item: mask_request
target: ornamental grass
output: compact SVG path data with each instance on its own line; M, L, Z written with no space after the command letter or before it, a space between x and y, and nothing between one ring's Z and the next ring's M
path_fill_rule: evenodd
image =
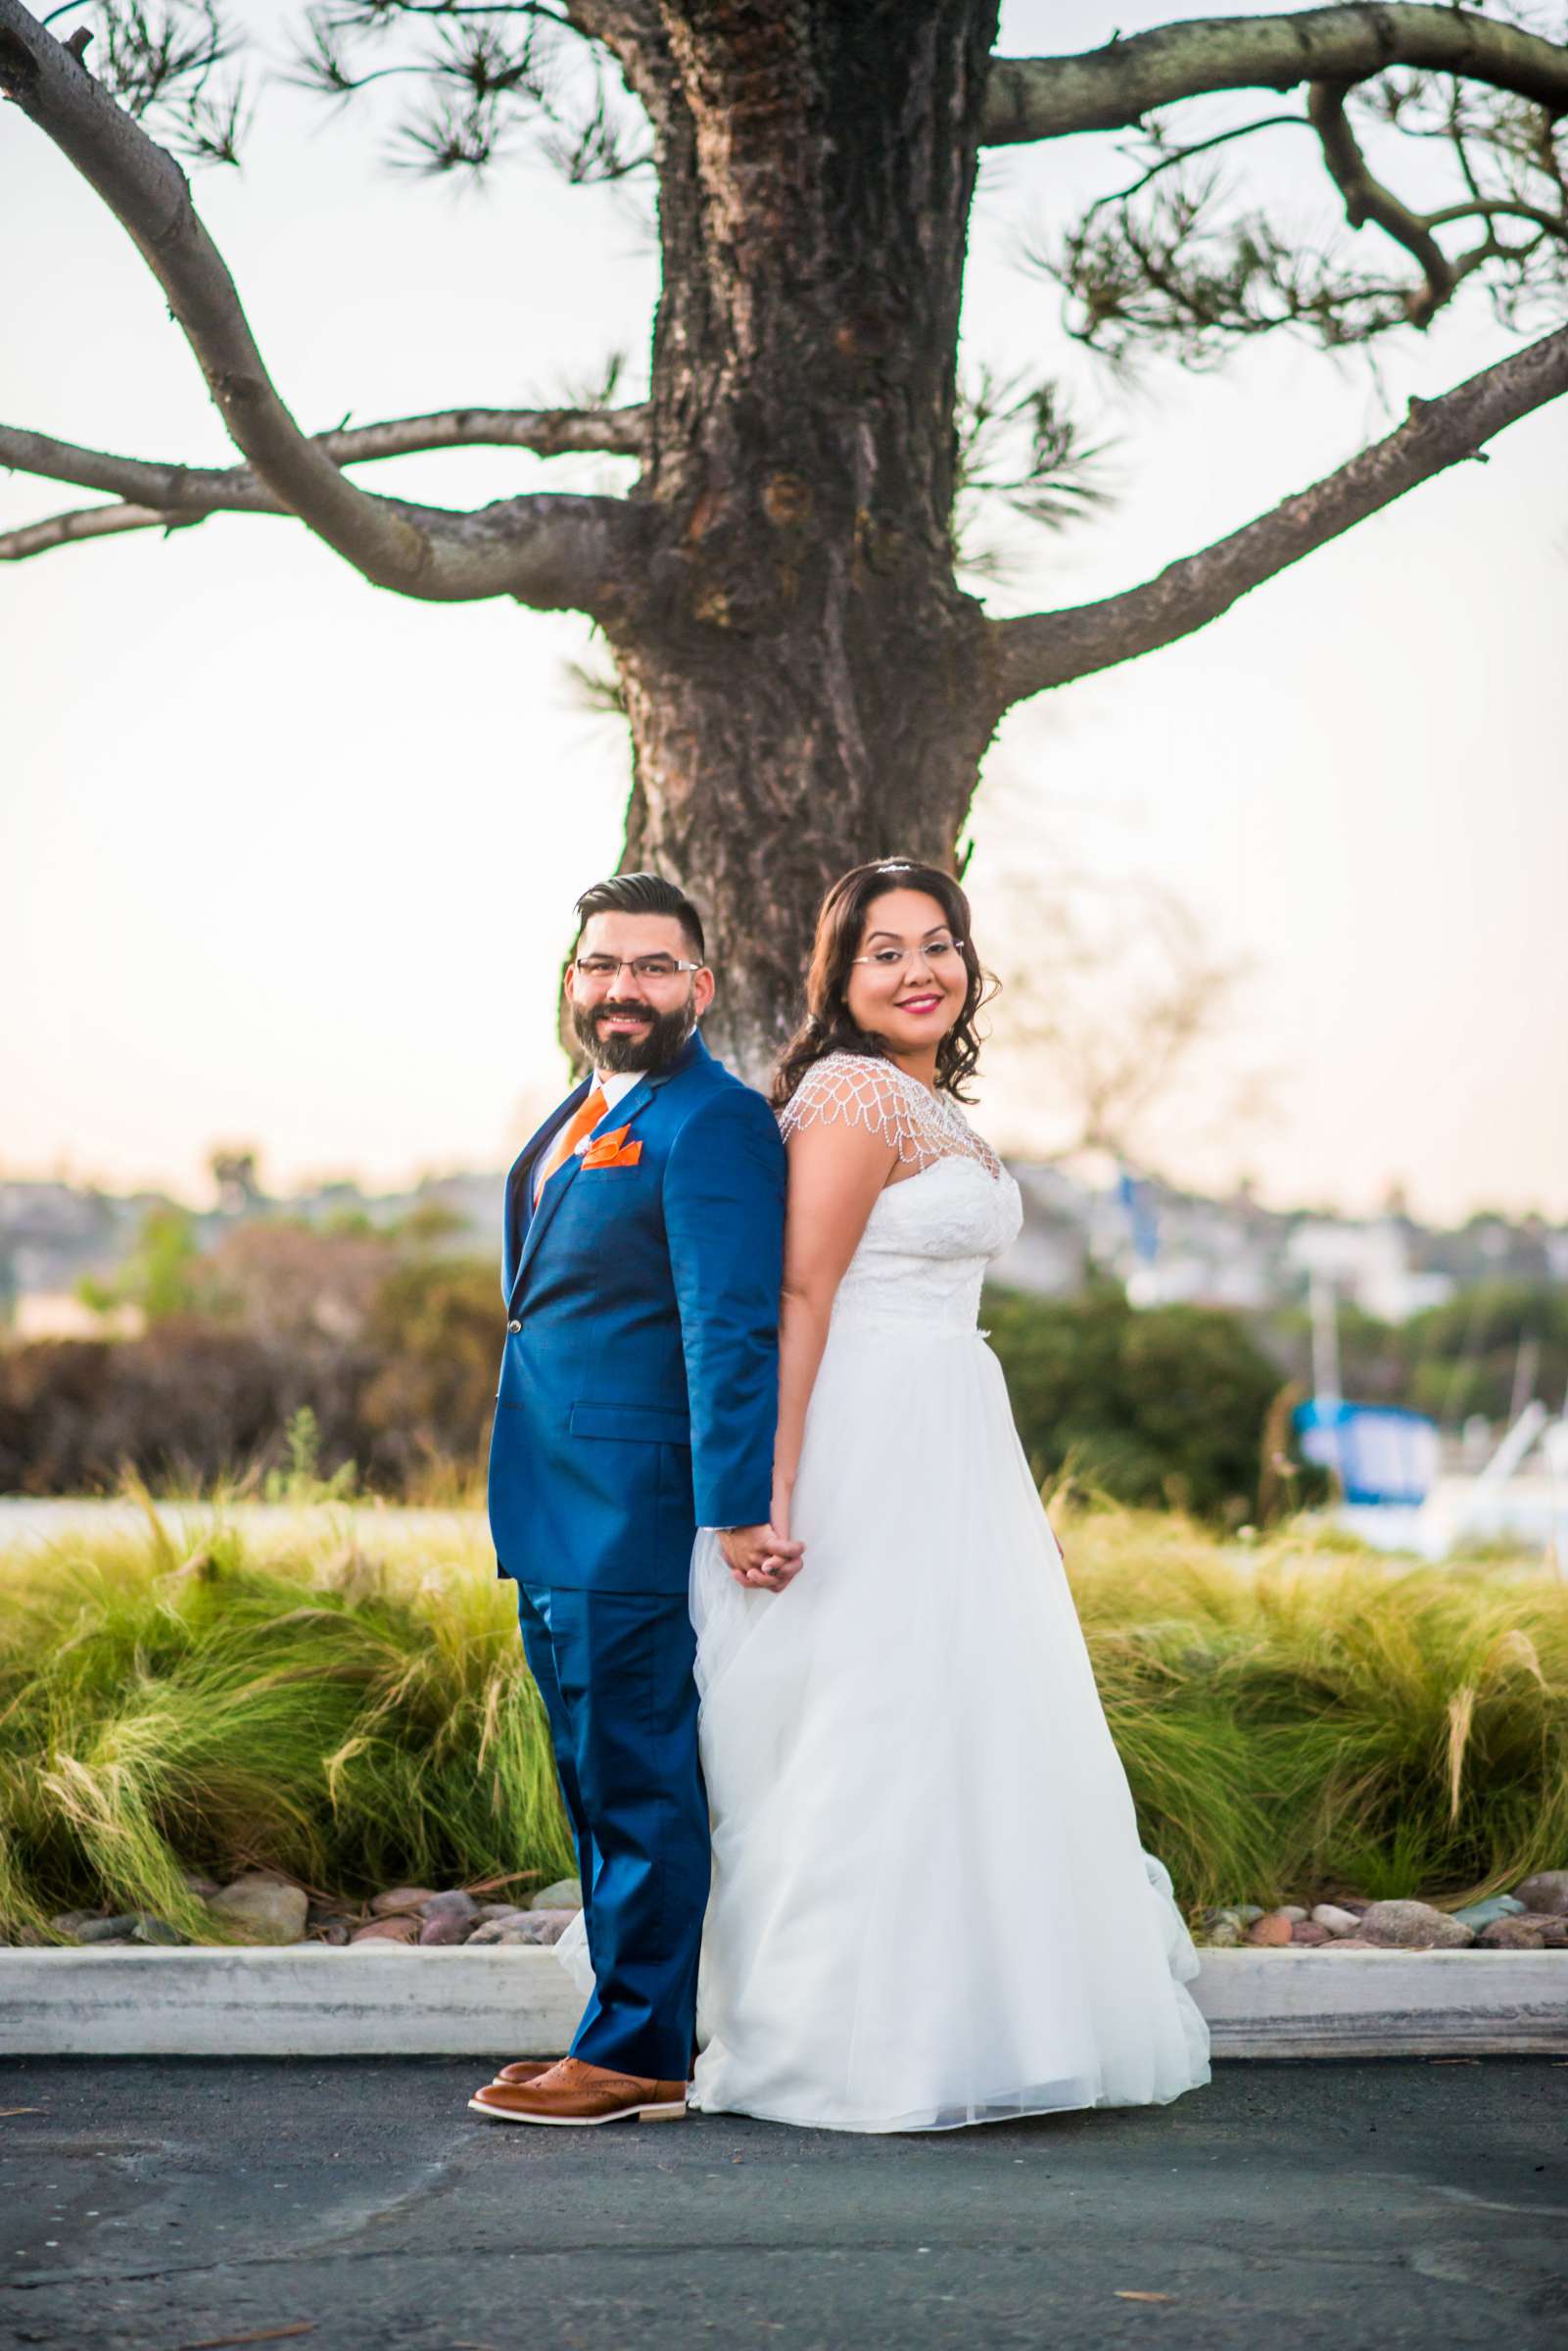
M50 1940L49 1916L70 1908L150 1911L202 1942L227 1939L183 1881L188 1869L221 1880L250 1865L277 1868L322 1898L362 1898L397 1884L493 1886L509 1895L573 1869L540 1702L524 1667L511 1584L497 1581L482 1516L454 1511L436 1534L384 1508L281 1513L275 1534L243 1533L217 1506L194 1542L149 1502L142 1530L86 1534L0 1563L0 1937ZM1164 1860L1188 1915L1211 1903L1417 1895L1454 1906L1568 1861L1568 1585L1538 1565L1504 1559L1435 1567L1384 1559L1302 1521L1243 1544L1178 1516L1059 1497L1052 1506L1108 1719L1128 1774L1145 1847Z

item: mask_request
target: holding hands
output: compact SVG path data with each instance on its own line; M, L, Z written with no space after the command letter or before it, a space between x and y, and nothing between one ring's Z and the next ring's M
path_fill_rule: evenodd
M789 1537L788 1497L776 1488L768 1524L721 1530L718 1535L720 1549L734 1579L743 1587L782 1592L799 1571L803 1563L804 1544Z

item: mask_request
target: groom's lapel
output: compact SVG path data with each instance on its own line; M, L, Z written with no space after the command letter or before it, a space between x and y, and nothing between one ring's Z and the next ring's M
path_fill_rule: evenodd
M517 1283L531 1219L532 1189L539 1161L562 1127L587 1097L591 1082L591 1075L579 1082L552 1114L541 1125L512 1165L508 1177L504 1213L502 1289L508 1303Z
M546 1183L523 1237L519 1261L508 1298L508 1312L515 1311L514 1304L544 1236L569 1188L582 1177L583 1156L575 1153ZM690 1067L695 1060L709 1058L699 1033L694 1032L670 1069L655 1076L643 1077L605 1115L618 1128L631 1125L669 1081ZM587 1096L588 1084L586 1080L565 1106L567 1115ZM538 1152L549 1140L543 1130L530 1154L530 1168L537 1164ZM549 1133L555 1132L561 1123L559 1119L551 1123Z
M542 1240L569 1188L581 1177L584 1157L580 1151L573 1154L546 1181L525 1231L512 1296L521 1288ZM628 1125L646 1105L662 1080L644 1078L605 1115L617 1126ZM586 1082L573 1103L587 1098Z

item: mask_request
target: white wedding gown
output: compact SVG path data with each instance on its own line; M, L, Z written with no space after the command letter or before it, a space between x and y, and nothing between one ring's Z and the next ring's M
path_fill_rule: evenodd
M935 2129L1075 2108L1166 2102L1210 2080L1208 2026L1186 1987L1200 1964L1163 1864L1142 1851L1129 1787L1104 1716L1063 1564L1016 1432L1001 1367L975 1324L982 1276L1022 1223L1019 1188L952 1104L880 1060L833 1053L813 1067L784 1115L784 1131L815 1119L857 1118L896 1141L904 1170L879 1195L837 1296L807 1420L791 1518L805 1549L803 1571L779 1595L736 1585L709 1531L697 1534L690 1589L714 1869L700 1966L692 2106L860 2133Z

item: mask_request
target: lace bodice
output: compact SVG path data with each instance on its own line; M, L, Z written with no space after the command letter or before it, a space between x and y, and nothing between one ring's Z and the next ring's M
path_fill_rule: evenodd
M936 1095L891 1061L835 1050L812 1064L779 1116L784 1139L801 1127L839 1122L863 1126L896 1150L901 1163L919 1173L942 1157L961 1156L978 1161L993 1177L1001 1174L1000 1162L983 1139L974 1132L950 1095Z
M974 1330L985 1267L1016 1240L1022 1222L1022 1200L1016 1182L948 1096L936 1096L893 1064L869 1056L833 1052L812 1066L780 1116L784 1139L799 1128L840 1120L865 1126L895 1148L902 1168L914 1167L914 1175L898 1174L880 1192L834 1300L832 1331L866 1328Z

